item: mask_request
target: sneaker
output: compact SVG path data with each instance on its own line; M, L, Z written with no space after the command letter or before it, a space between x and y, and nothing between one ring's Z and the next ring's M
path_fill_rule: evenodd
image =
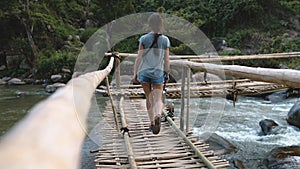
M152 125L149 125L149 129L148 129L151 133L153 130L154 125L150 124Z
M161 122L161 117L157 115L155 118L155 123L152 130L153 134L158 134L160 132Z

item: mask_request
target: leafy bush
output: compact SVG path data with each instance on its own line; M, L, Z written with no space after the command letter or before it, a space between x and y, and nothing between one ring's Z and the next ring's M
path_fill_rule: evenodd
M36 76L39 77L48 77L52 75L53 74L60 73L63 68L68 69L72 71L74 67L77 57L77 55L63 51L43 51L45 52L40 52L38 58L37 71Z
M89 38L96 32L98 28L86 28L88 29L84 29L80 34L80 40L84 43L86 43Z

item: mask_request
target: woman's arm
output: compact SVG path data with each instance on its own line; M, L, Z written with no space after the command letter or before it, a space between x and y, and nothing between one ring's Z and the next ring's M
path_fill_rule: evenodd
M170 68L169 53L169 48L166 48L165 51L164 62L165 66L164 64L164 70L168 72L169 74L170 72Z
M168 82L169 78L170 71L170 67L169 54L169 48L166 48L165 51L164 62L165 66L164 64L164 70L166 74L164 75L166 75L165 78L165 82Z
M137 74L139 66L140 65L143 53L143 50L144 48L142 44L140 44L139 47L138 54L135 62L134 69L134 80L138 81L137 80Z

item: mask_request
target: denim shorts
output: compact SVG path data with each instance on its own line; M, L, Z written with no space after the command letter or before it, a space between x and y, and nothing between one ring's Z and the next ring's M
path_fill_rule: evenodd
M164 82L164 77L163 75L157 76L159 77L154 77L149 75L148 76L146 71L142 71L138 73L138 80L140 83L144 83L159 84L163 84Z

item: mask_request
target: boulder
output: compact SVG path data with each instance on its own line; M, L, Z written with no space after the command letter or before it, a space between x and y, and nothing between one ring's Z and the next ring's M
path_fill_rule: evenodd
M300 128L300 101L298 101L298 103L297 101L289 111L287 117L288 115L287 120L288 123L297 127Z
M263 119L265 120L261 120L259 123L259 124L261 128L261 134L263 135L278 134L278 132L284 127L279 126L274 120L268 119Z
M1 79L0 80L0 85L4 85L8 83L4 80L2 79Z
M214 150L214 154L229 154L237 151L237 147L230 142L218 135L214 133L212 133L206 132L208 133L204 133L199 137L203 139L204 139L207 144L209 144L211 150Z
M122 61L120 65L120 71L121 75L129 75L133 76L134 72L133 73L134 67L134 63L132 61L128 61L124 60L126 61Z
M298 146L289 146L287 147L279 147L274 149L270 152L265 160L264 159L264 164L265 164L267 168L278 169L295 169L299 168L300 164L300 147Z
M192 81L195 82L203 82L205 80L204 77L204 72L199 72L192 75ZM207 81L222 81L222 79L218 76L213 74L207 73L206 78Z
M6 66L5 65L1 65L0 67L0 71L7 69L6 68Z
M56 82L60 81L62 79L62 75L58 74L56 75L51 75L51 81L55 83Z
M61 72L62 71L64 73L72 74L71 70L69 69L62 68Z
M7 82L9 86L10 85L22 85L26 84L26 83L17 78L12 78L14 79L11 79Z
M27 84L34 84L35 82L35 80L33 79L28 78L24 79L24 82Z
M47 85L45 90L47 91L45 92L51 93L55 92L58 88L63 87L66 85L62 83L55 83L51 85Z
M7 81L8 81L13 78L10 77L3 77L2 80Z
M227 42L225 40L216 38L212 38L211 40L211 44L213 45L217 52L218 51L223 50L226 45L227 47Z
M131 79L132 81L133 77L132 75L121 75L120 77L121 81L121 85L128 84L126 85L131 84ZM112 86L115 86L116 84L116 79L114 78L111 83Z
M283 90L281 91L275 92L271 94L266 96L264 99L268 101L271 101L273 103L277 103L282 101L288 98L287 90Z

